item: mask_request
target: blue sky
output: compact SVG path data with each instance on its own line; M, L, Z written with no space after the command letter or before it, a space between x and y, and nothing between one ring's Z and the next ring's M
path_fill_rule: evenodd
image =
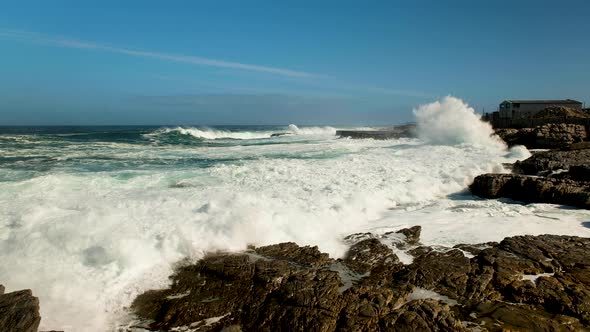
M15 125L56 124L184 124L205 125L228 124L385 124L412 121L412 107L450 94L464 99L479 111L494 109L502 99L569 98L590 102L590 24L590 0L542 1L154 1L4 1L0 7L0 124Z

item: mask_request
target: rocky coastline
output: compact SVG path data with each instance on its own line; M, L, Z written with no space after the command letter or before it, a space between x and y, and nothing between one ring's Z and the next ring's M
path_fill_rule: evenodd
M249 249L238 253L216 252L210 253L196 263L183 262L171 277L171 287L164 289L147 291L136 298L130 309L138 318L135 324L119 331L383 331L590 331L590 239L573 236L546 235L508 237L498 243L461 244L453 247L425 246L420 243L420 226L383 234L359 233L344 238L351 247L343 259L335 259L313 247L285 243ZM36 332L40 321L38 300L27 290L0 295L0 325L3 331Z
M551 148L556 149L546 151L536 152L528 159L516 162L512 167L513 174L484 174L477 176L469 187L471 193L484 198L507 198L528 203L547 203L567 205L586 209L590 208L590 143L584 126L572 124L554 123L533 128L515 129L497 129L498 135L505 139L509 145L517 143L524 144L528 149Z
M351 244L348 254L342 259L332 259L314 247L301 247L291 242L257 248L240 253L211 253L197 263L183 266L171 277L172 285L169 289L149 291L139 296L131 308L143 321L141 328L156 331L465 331L581 331L590 329L590 254L586 249L590 239L568 236L543 235L509 237L498 243L464 244L452 248L424 246L419 243L420 226L381 235L367 233L351 235L345 239ZM392 248L402 250L411 257L411 263L402 264Z

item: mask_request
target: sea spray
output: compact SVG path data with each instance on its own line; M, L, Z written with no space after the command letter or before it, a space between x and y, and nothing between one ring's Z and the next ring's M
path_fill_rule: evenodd
M501 150L506 148L505 144L500 138L496 136L492 127L489 123L482 121L473 108L460 99L452 96L447 96L441 100L429 104L423 105L414 110L417 123L418 136L425 141L432 144L450 145L466 143L478 145Z

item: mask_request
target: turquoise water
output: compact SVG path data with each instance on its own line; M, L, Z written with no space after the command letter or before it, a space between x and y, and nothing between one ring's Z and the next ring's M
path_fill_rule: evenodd
M55 172L81 173L86 172L155 171L209 168L218 164L237 164L262 158L293 158L298 159L331 158L339 154L335 151L304 153L272 150L267 153L218 153L224 149L229 150L239 148L244 151L250 146L284 145L295 144L313 144L308 135L297 135L298 127L278 126L232 126L205 128L181 127L163 127L159 126L145 127L130 126L104 127L0 127L0 181L18 181ZM308 132L322 134L335 131L328 127L314 127ZM281 133L286 135L271 137L275 133ZM119 177L132 176L132 172L128 174Z

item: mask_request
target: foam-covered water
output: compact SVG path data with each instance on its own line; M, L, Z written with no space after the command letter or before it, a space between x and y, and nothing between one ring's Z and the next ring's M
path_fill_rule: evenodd
M29 288L41 299L42 328L72 331L101 331L126 322L126 307L139 292L166 285L174 263L186 256L196 260L209 250L242 250L249 244L262 245L288 241L318 246L333 256L341 256L347 250L341 238L351 233L369 231L380 233L415 225L423 225L423 241L428 244L452 245L463 242L487 242L511 235L545 233L590 235L590 230L581 224L590 216L585 210L565 209L545 204L520 205L494 200L479 200L464 191L473 177L480 173L503 170L501 164L528 157L528 151L522 147L508 150L494 138L469 107L459 100L449 97L437 103L416 109L419 137L385 141L337 139L331 127L300 128L295 126L275 127L195 128L143 128L5 129L0 142L0 281L10 290ZM455 119L444 126L432 119L444 121L448 116ZM291 135L271 137L273 133L286 133Z

